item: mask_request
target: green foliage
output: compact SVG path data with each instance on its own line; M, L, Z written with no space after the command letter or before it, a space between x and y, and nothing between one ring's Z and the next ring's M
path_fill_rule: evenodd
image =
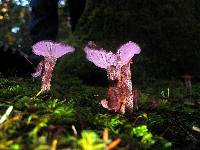
M81 135L81 139L79 139L78 144L83 150L104 150L106 145L105 144L99 137L95 132L91 131L82 131Z
M149 126L153 126L158 125L158 124L162 126L163 125L165 121L163 117L160 115L156 113L151 113L149 114L149 118L147 122L147 123Z
M37 139L37 135L38 133L41 129L42 128L47 127L48 118L42 118L44 119L37 123L37 125L29 132L29 136L34 139Z
M119 138L121 142L116 149L130 149L134 147L137 149L167 149L182 148L181 145L188 142L192 144L194 148L198 147L198 132L192 130L192 126L200 127L200 115L198 103L195 103L197 97L191 97L191 102L197 105L185 105L183 97L184 92L176 93L178 88L182 88L182 84L174 82L164 81L157 83L153 83L145 89L146 85L141 86L142 92L142 101L139 106L139 110L131 116L125 116L113 113L107 111L99 105L99 101L104 98L105 88L85 85L76 78L68 79L65 84L70 87L62 87L67 90L64 98L56 99L54 94L47 96L42 95L35 97L40 88L40 84L29 80L9 79L0 78L0 85L2 92L5 91L7 98L0 97L0 114L3 115L12 103L13 109L12 111L4 122L0 124L0 149L51 149L54 141L58 141L57 145L57 149L64 149L68 148L73 149L104 149L115 139ZM159 109L149 109L148 102L152 98L157 99L160 103ZM107 140L100 138L105 127L109 129L109 136ZM169 97L163 96L159 93L163 90L166 93L168 86L170 89ZM198 93L198 84L193 86L195 91ZM183 146L188 149L192 146L189 144Z
M11 150L20 150L20 145L18 144L12 144L10 147Z
M193 96L198 98L199 96L200 98L200 85L199 84L195 84L194 86L193 84L192 92Z
M9 98L11 96L12 97L18 95L23 92L23 88L19 85L14 85L16 86L11 86L7 87L7 90L2 91L0 95L1 97L5 97Z
M152 135L148 130L146 125L141 125L137 127L135 127L133 128L131 134L133 136L138 137L136 138L141 138L141 143L144 144L151 145L155 143L155 141L152 137Z
M74 109L70 108L66 106L59 106L61 107L57 107L54 111L52 115L52 118L55 123L60 123L60 121L64 123L68 123L74 121L75 119L75 113Z
M120 130L120 126L124 124L126 121L122 116L118 115L114 115L114 116L106 114L99 114L95 117L95 121L94 123L98 126L103 126L101 127L110 129L111 133L118 134L119 134Z

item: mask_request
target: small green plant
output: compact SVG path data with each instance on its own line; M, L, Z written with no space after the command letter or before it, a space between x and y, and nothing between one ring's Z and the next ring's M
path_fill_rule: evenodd
M54 111L51 116L51 121L57 123L64 124L69 123L75 120L75 110L72 108L65 106L61 106L57 107Z
M155 112L156 113L150 113L149 115L149 119L147 121L148 126L150 126L163 125L165 121L165 120L161 115Z
M63 106L65 101L62 101L58 99L50 99L45 103L48 103L44 105L46 106L44 106L46 110L50 111L51 112L56 110L54 109L58 109L56 108Z
M4 97L8 98L12 98L11 97L19 95L23 93L23 87L21 87L21 86L17 84L18 85L13 85L9 86L5 89L2 91L0 89L1 94L0 92L0 97L6 98Z
M10 147L11 150L20 150L21 149L19 144L12 144Z
M133 123L135 125L139 119L142 119L147 120L148 118L147 114L145 113L140 114L138 117L137 117Z
M160 93L163 98L169 98L170 96L170 90L171 89L167 88L167 92L164 90L160 91L162 92Z
M84 150L103 150L105 149L106 145L103 141L103 140L99 138L99 137L95 132L91 131L82 131L81 135L81 139L79 140L78 141L78 145Z
M155 143L155 141L152 137L152 135L148 130L147 126L145 125L140 125L140 126L133 128L131 134L134 138L135 137L139 138L142 144L144 144L151 145Z
M23 110L28 107L31 100L31 98L27 96L23 96L23 97L18 98L15 103L15 107L20 110Z
M45 118L44 118L39 122L38 122L34 128L28 133L29 136L35 144L36 140L37 142L39 138L38 136L38 133L42 128L47 127L48 119L50 118L47 117Z
M125 122L125 120L121 117L119 116L121 115L110 116L112 115L104 114L105 115L99 114L101 115L97 115L95 119L95 124L98 125L103 126L105 128L109 128L111 132L111 133L118 134L119 134L120 129L120 125L124 124Z

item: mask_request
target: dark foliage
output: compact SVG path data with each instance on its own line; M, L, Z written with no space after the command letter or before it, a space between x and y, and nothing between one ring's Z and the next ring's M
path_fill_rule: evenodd
M126 41L132 40L138 43L142 49L142 53L137 60L138 65L136 71L134 70L137 76L163 78L178 78L184 74L191 74L197 77L199 73L200 69L199 57L200 57L199 50L200 32L199 28L200 24L199 13L199 2L196 0L169 0L165 1L155 0L122 0L118 1L112 0L88 0L86 6L85 12L82 16L77 29L77 34L86 40L93 40L98 42L103 47L114 49L118 46Z

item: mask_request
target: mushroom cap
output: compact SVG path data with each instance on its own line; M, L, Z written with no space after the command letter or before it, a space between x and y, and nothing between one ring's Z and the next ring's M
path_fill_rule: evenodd
M121 66L122 65L124 65L128 63L135 54L139 54L141 50L139 46L135 43L131 41L129 41L129 42L123 45L118 49L117 54L119 55L120 59Z
M191 80L192 78L192 76L188 74L184 75L181 77L184 78L186 80Z
M107 69L109 66L114 65L115 67L116 63L116 55L111 52L108 52L103 49L98 49L94 43L90 42L88 42L88 44L84 49L84 50L86 54L86 58L90 61L92 62L97 66L101 68Z
M45 56L43 57L48 57L52 58L52 57L56 59L62 56L67 53L73 52L75 49L73 47L63 43L59 43L51 41L49 41L43 40L45 41L41 41L37 43L32 46L33 50L33 51L36 55Z
M109 52L105 51L104 49L100 49L96 48L96 45L92 42L88 42L88 44L84 49L84 50L86 54L86 58L90 61L92 62L97 66L101 68L108 69L108 67L112 66L118 66L116 65L122 66L128 63L135 54L139 54L141 50L139 46L135 43L130 41L130 42L127 43L123 45L118 49L117 54L112 53L111 51ZM118 58L119 56L119 60Z

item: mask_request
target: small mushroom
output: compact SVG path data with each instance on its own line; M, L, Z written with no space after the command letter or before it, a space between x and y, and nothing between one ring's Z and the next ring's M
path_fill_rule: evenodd
M192 94L192 83L191 82L192 76L187 74L185 75L183 75L182 78L183 78L185 82L186 94L187 95L191 96Z
M128 113L132 113L134 105L133 99L132 86L131 75L130 66L132 57L136 54L140 54L140 47L136 44L135 43L130 41L119 48L116 54L112 53L113 52L108 52L103 49L98 49L94 43L93 42L89 42L87 46L86 46L84 50L86 54L87 59L92 62L97 66L101 68L106 69L107 73L108 79L113 81L115 82L110 82L110 83L107 94L107 98L101 101L101 105L105 108L112 111L117 112L124 114L126 110Z
M32 74L33 77L37 77L42 76L42 85L41 89L43 92L47 92L50 90L52 73L57 60L60 57L67 53L73 52L75 49L72 47L68 45L62 43L58 43L51 41L41 41L32 46L33 50L33 51L36 55L43 56L44 58L38 65L36 69L36 72Z

